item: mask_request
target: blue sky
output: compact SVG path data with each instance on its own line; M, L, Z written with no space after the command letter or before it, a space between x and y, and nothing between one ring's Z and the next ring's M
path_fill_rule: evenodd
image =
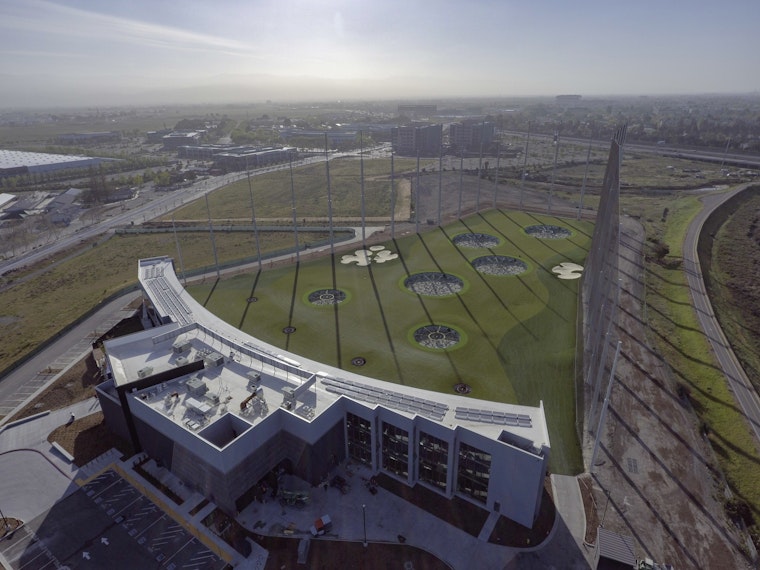
M8 88L1 105L66 103L98 104L168 99L236 100L346 98L413 98L459 96L519 96L576 93L587 95L753 92L760 90L760 1L644 0L516 0L245 0L129 0L85 1L81 0L0 0L0 79Z

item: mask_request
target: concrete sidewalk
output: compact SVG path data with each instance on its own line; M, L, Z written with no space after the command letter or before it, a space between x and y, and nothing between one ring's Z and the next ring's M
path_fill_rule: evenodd
M332 518L333 527L325 538L355 541L364 541L366 519L366 539L370 542L399 542L399 535L403 536L406 544L427 550L455 569L479 568L484 570L504 568L518 553L517 549L488 543L449 524L378 486L374 496L363 483L372 476L369 470L356 464L337 469L351 487L345 495L335 488L312 487L310 503L302 507L282 506L277 498L266 497L267 503L253 502L237 518L248 529L258 533L280 536L288 528L288 536L312 538L310 528L316 519L327 513Z

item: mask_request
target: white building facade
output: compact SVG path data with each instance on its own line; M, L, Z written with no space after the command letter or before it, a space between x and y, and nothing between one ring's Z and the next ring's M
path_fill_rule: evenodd
M366 377L295 356L251 337L215 317L189 296L178 282L170 258L161 257L139 261L140 284L158 327L104 342L109 379L96 389L109 427L168 468L183 481L233 514L251 503L260 481L281 465L314 486L325 480L337 464L347 460L365 465L372 473L383 473L410 486L420 484L448 498L459 497L531 528L539 512L550 449L543 408L498 403L411 388Z

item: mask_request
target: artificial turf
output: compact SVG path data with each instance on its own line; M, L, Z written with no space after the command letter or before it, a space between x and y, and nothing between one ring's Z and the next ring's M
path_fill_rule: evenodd
M386 242L384 247L399 257L389 261L362 266L341 263L342 254L292 266L237 276L221 282L188 287L189 292L212 312L251 335L296 354L376 378L430 390L451 393L455 384L462 382L472 386L471 396L482 399L536 406L543 400L552 448L549 468L558 473L576 473L582 471L582 459L576 433L574 381L579 280L560 280L550 269L563 261L583 264L591 241L592 225L586 222L504 210L491 210L430 231ZM410 292L403 284L408 276L421 272L444 272L460 278L465 286L459 293L443 297L429 297ZM413 331L428 324L449 326L460 333L461 339L458 345L441 351L423 347L414 340ZM518 275L485 275L472 268L471 260L486 255L506 255L526 262L528 270ZM492 248L467 248L455 245L451 239L462 233L482 233L497 237L500 243ZM527 235L523 228L542 224L561 226L572 232L564 239L541 239ZM347 298L338 305L316 306L309 302L309 294L320 289L336 289L345 293ZM359 369L351 362L361 356L367 363ZM284 327L295 327L295 332L284 334Z

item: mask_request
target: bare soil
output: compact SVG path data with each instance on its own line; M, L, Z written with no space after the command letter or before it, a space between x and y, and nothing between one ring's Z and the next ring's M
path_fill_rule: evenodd
M584 540L587 544L595 544L597 537L597 532L601 522L600 517L603 518L606 504L597 504L594 495L594 482L592 477L588 474L583 474L577 477L586 516L586 532Z
M95 386L103 381L99 368L91 352L81 360L68 369L63 375L20 410L12 417L11 421L22 419L43 411L60 409L95 396ZM142 326L138 315L121 321L95 342L99 345L104 340L142 330ZM131 308L136 309L141 304L139 299L132 303Z
M48 442L56 442L60 445L74 457L74 463L80 467L86 464L112 448L118 449L123 455L128 457L134 454L131 445L114 435L105 424L102 411L76 420L70 424L61 425L48 435Z
M620 265L622 280L621 305L617 333L622 343L621 357L618 363L616 378L594 473L593 497L597 506L604 506L604 528L634 538L639 556L647 556L658 562L673 564L677 568L747 568L743 540L731 522L726 519L714 473L712 451L699 434L697 418L691 409L679 398L672 372L656 351L647 342L648 329L643 316L645 266L643 260L644 234L639 224L629 218L623 218Z
M95 396L94 387L102 381L99 369L91 353L73 366L57 380L13 416L10 420L18 420L48 410L60 409Z

